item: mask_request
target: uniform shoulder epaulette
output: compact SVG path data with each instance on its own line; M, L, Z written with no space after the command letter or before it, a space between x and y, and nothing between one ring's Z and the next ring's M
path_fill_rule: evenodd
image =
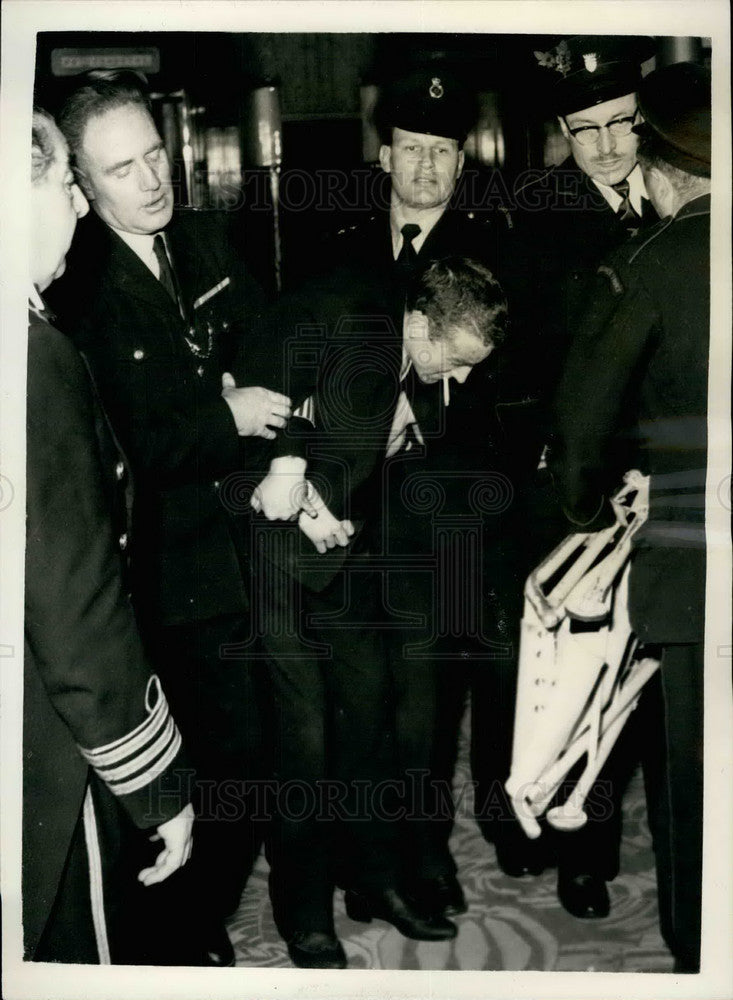
M618 274L614 268L606 264L602 264L598 269L597 273L604 276L609 280L612 290L615 295L621 295L624 291L624 286Z
M376 215L370 215L367 219L354 223L346 225L333 232L331 237L341 239L346 238L350 236L357 235L364 231L368 226L376 221Z
M513 229L514 225L511 214L511 210L506 204L501 204L489 209L473 209L460 212L460 218L473 226L491 228L497 225L498 221L501 220L501 225L506 227L507 231Z
M502 204L503 205L498 206L498 211L502 219L504 220L507 230L511 230L514 229L514 222L510 210L507 206Z
M557 165L553 165L547 168L546 168L540 173L532 177L528 180L520 187L515 186L514 193L516 195L520 194L530 187L537 184L550 180L557 169Z

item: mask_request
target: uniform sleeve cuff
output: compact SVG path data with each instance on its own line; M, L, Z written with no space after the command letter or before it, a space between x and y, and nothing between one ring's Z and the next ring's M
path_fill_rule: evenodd
M180 733L171 714L157 675L152 675L148 682L145 697L146 718L133 730L109 744L91 749L78 746L83 757L116 796L130 795L153 782L168 768L180 751L182 741Z

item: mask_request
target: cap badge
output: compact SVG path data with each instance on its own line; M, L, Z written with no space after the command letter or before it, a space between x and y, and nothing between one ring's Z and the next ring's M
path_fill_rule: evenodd
M564 39L553 49L547 52L534 51L534 55L537 60L539 66L553 70L560 73L563 77L567 76L572 67L572 59L570 50L567 43Z
M590 73L594 73L598 65L598 58L597 53L587 53L582 56L586 70Z
M432 99L440 99L444 94L444 90L440 78L434 77L431 81L431 85L429 89L429 94Z

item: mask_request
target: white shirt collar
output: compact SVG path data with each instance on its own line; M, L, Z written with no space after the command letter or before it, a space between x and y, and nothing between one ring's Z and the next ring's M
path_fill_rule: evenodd
M629 199L638 216L642 214L642 200L648 198L641 169L637 163L625 179L629 181ZM617 212L623 200L615 189L598 181L594 178L590 179L602 194L613 211Z
M158 261L153 250L153 241L156 234L144 234L130 233L114 227L110 227L130 248L148 268L158 280L160 277Z
M402 248L403 239L401 231L403 226L409 221L420 226L420 233L411 241L416 253L419 252L428 235L445 211L446 205L422 212L417 220L405 218L402 206L393 197L390 210L390 225L392 241L393 256L395 260Z
M31 306L38 312L42 313L47 309L40 294L35 286L31 282L28 295Z

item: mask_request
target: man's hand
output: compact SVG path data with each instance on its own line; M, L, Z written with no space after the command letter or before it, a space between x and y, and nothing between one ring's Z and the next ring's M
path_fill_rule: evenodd
M301 512L298 522L300 528L314 545L318 552L322 554L338 545L344 547L349 544L350 539L354 533L354 527L350 520L338 521L323 503L317 493L314 491L316 499L314 505L317 511L314 517L306 511Z
M231 409L239 436L258 436L268 439L274 439L276 435L274 428L284 428L291 414L291 399L279 393L260 387L237 388L233 376L226 371L222 376L222 396Z
M182 811L170 820L160 825L154 835L150 837L151 841L162 840L165 846L158 856L153 866L140 871L137 879L147 886L161 882L183 866L191 856L192 846L192 827L194 819L193 806L189 803Z
M315 517L317 512L308 496L308 486L304 477L307 463L304 459L293 456L283 456L272 461L268 473L254 491L250 503L254 510L263 513L268 520L293 520L302 509L311 517Z

